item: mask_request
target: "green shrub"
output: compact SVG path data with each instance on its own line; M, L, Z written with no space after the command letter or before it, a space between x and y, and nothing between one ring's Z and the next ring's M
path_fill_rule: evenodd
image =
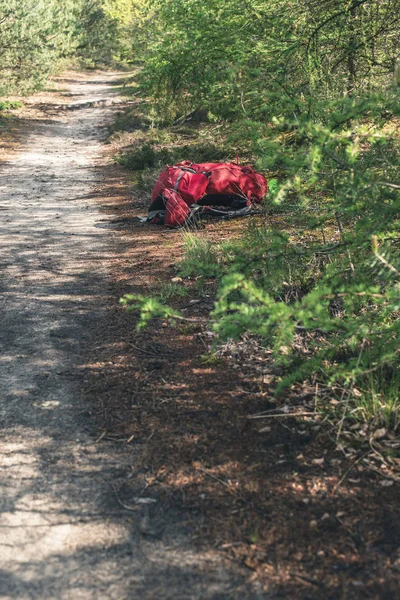
M136 171L158 166L162 166L170 162L171 154L168 150L164 149L159 150L155 150L153 146L149 144L145 144L139 148L131 150L118 157L117 160L121 165L131 170Z
M0 111L10 110L14 109L18 109L22 107L23 103L19 101L1 101L0 99Z
M177 163L184 160L190 160L193 162L214 162L226 159L226 152L224 149L212 144L203 144L195 142L189 145L174 145L169 140L164 147L155 148L156 142L148 142L138 147L126 150L121 155L117 157L117 161L123 166L133 171L139 171L147 168L160 167Z
M277 392L282 392L307 379L343 389L346 402L339 407L349 417L376 420L395 429L398 425L397 380L393 375L399 367L400 311L400 279L399 116L398 1L386 0L379 2L324 2L316 13L311 3L288 0L250 0L245 4L232 0L223 3L212 0L158 0L142 10L144 30L150 33L143 47L144 67L140 76L142 88L149 96L155 122L168 123L201 107L207 111L209 137L201 154L200 139L184 145L178 137L167 141L170 163L185 157L196 161L234 158L235 154L256 160L257 167L269 175L270 191L262 222L251 226L240 241L216 245L196 235L187 237L181 273L191 277L215 277L220 288L211 321L218 342L251 333L273 350L275 360L285 368ZM148 299L136 301L147 323L153 314L171 316L175 312ZM229 139L229 151L219 154Z
M12 93L27 93L42 88L50 74L54 73L61 59L71 55L76 48L79 36L78 30L81 5L81 0L67 0L61 3L54 0L42 0L38 2L34 0L0 0L0 95L6 95Z

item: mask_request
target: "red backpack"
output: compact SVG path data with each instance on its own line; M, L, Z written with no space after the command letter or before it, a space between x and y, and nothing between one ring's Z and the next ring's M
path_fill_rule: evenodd
M213 214L230 218L250 213L252 202L261 203L267 192L267 182L265 177L248 166L243 167L233 163L208 163L196 164L189 161L184 161L171 167L167 167L159 176L152 194L152 203L149 209L148 221L162 223L170 227L182 226L194 213Z

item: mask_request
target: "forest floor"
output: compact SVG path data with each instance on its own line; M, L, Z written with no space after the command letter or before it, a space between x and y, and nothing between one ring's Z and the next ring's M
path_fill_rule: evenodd
M0 466L7 476L2 499L2 580L6 598L203 598L390 599L398 597L400 578L400 525L397 483L370 470L358 453L351 457L336 442L334 433L316 416L249 418L259 413L284 407L308 413L315 402L314 391L305 389L278 402L273 395L274 365L247 340L215 356L211 355L207 326L188 323L172 328L159 319L139 333L135 330L137 315L124 312L117 301L125 293L155 295L175 278L184 243L182 233L136 222L134 216L146 213L147 200L132 192L129 174L112 161L117 148L107 142L107 128L120 108L110 102L117 73L71 74L55 83L64 88L37 96L19 112L8 134L7 161L1 166L2 264L5 271L0 289L3 314L3 357L0 368L4 405L1 410L5 439ZM212 306L214 283L200 287L188 281L183 298L171 302L188 317L206 318ZM210 223L200 235L218 240L236 234L245 224Z

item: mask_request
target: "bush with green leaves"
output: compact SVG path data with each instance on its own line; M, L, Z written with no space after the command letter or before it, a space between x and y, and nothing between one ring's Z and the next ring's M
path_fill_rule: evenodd
M286 366L286 373L278 390L318 373L331 383L338 381L348 385L387 368L389 374L399 365L400 253L399 139L395 137L397 97L375 97L363 100L345 99L319 106L319 119L277 124L278 129L289 126L295 136L285 145L268 143L268 154L265 159L273 169L274 160L285 164L286 177L275 190L272 201L281 205L290 204L289 224L297 226L291 236L261 227L244 240L240 252L222 279L213 315L215 331L221 339L235 338L248 331L261 336L273 349L277 361ZM300 335L307 338L307 353L295 351L295 338ZM288 296L288 287L298 291ZM390 123L383 124L383 112Z
M130 38L132 25L134 1L128 0L81 0L83 4L79 24L80 30L79 45L77 51L78 56L83 60L84 65L92 67L110 65L123 65L131 59L131 45Z
M382 0L378 3L365 0L301 0L248 0L244 3L237 0L157 0L138 3L142 10L142 24L148 35L143 40L141 53L144 63L141 81L157 106L169 119L204 105L215 118L260 120L267 121L276 115L277 109L287 117L306 112L321 98L333 99L343 93L349 94L379 89L391 80L398 61L400 0Z
M117 158L118 163L133 171L139 171L149 168L157 167L162 168L168 165L172 165L183 160L192 160L192 162L217 162L226 159L227 151L224 147L213 143L203 143L197 139L193 139L192 144L182 143L179 134L172 132L168 138L168 129L164 129L166 135L164 140L151 140L154 134L153 131L148 131L147 140L140 144L129 147L122 152Z
M61 3L55 0L0 0L0 95L17 92L24 93L40 88L56 67L60 59L70 56L77 46L78 24L81 8L81 0L67 0Z
M0 101L0 112L3 111L7 111L21 108L23 105L23 103L19 101Z
M360 99L348 98L320 103L313 119L277 120L270 128L270 137L259 140L260 162L266 161L271 170L280 168L284 176L274 187L269 202L270 211L277 207L286 220L284 230L268 226L268 217L250 224L247 232L241 240L215 247L211 242L191 236L181 268L181 274L219 278L219 288L210 323L218 341L237 339L243 334L252 333L273 349L276 363L284 367L284 374L277 388L279 394L297 382L312 378L329 385L340 385L344 389L362 388L366 405L357 404L359 413L365 415L380 406L378 419L392 426L398 426L400 405L393 400L391 410L381 400L388 389L392 400L397 380L395 374L399 366L400 312L400 202L398 177L400 140L394 134L397 124L397 97L388 95ZM146 304L146 320L150 319L150 307ZM157 305L158 314L162 314L161 306Z
M56 71L62 59L70 59L77 57L86 61L86 65L93 66L125 61L131 58L131 27L135 12L132 0L44 0L0 0L0 96L12 93L26 94L41 88L49 76Z

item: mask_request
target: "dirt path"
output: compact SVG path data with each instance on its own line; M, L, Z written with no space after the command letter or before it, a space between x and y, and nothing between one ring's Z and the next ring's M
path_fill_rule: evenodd
M113 249L113 239L94 203L90 201L93 187L98 184L98 163L106 127L112 116L113 107L103 99L113 98L112 84L119 74L76 75L67 83L71 97L52 101L74 104L74 110L46 107L48 117L36 122L19 153L0 167L0 305L2 310L0 376L1 457L0 540L0 596L4 598L33 599L218 598L243 597L243 579L213 554L200 554L192 545L189 531L178 514L172 515L159 506L155 525L149 522L148 511L157 499L130 498L127 510L115 492L118 481L133 477L135 454L112 442L96 443L96 432L84 388L89 370L87 349L100 334L109 301L107 261ZM246 598L261 596L246 587ZM140 480L136 481L137 496L141 497Z

